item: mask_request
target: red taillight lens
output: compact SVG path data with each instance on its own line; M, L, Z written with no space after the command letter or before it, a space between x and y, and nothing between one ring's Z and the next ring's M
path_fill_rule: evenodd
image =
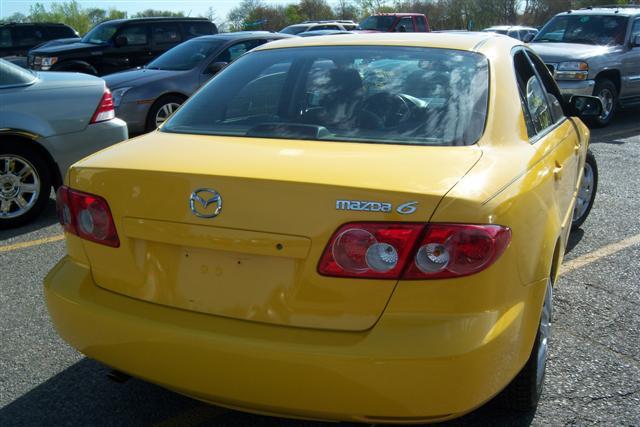
M333 235L320 261L318 268L319 273L326 276L417 280L458 277L476 273L490 266L504 251L510 242L511 232L509 228L495 225L433 224L396 223L350 223L342 226Z
M81 192L62 186L57 190L57 205L58 217L61 224L67 232L77 235L82 238L97 243L113 247L119 247L120 243L112 216L106 200L99 196Z
M476 273L485 269L495 262L508 246L511 238L511 232L509 228L496 225L432 224L428 224L424 237L416 251L415 259L408 267L402 279L429 279L459 277Z
M325 250L318 267L319 273L326 276L392 279L399 278L424 227L424 224L402 223L365 223L347 223L336 231Z
M99 104L92 118L90 123L96 123L105 121L110 120L115 118L115 113L113 99L112 95L109 89L105 87L103 95Z

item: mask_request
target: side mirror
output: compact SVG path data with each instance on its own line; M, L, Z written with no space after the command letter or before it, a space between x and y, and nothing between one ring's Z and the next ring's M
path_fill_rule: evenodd
M530 43L535 37L535 35L531 33L527 33L524 37L522 41L525 43Z
M115 47L119 47L118 48L126 46L128 44L128 40L126 36L119 36L115 38L114 43Z
M602 115L603 109L602 101L598 97L592 96L582 96L574 95L570 97L568 105L569 109L569 116L577 116L581 118L594 117L598 117Z
M636 34L633 38L631 42L632 46L632 48L635 47L640 47L640 34Z
M227 62L213 62L206 67L205 72L205 73L210 74L216 74L225 68L229 65Z

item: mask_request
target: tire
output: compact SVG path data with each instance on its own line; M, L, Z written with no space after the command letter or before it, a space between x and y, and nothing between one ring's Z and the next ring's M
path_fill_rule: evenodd
M587 153L583 174L575 203L571 228L574 230L578 229L584 222L587 218L592 208L596 196L598 181L598 169L595 157L590 150Z
M155 101L148 113L145 128L146 132L150 132L156 129L159 125L158 121L164 122L177 108L185 102L186 98L176 95L166 95ZM158 116L160 115L164 115L164 119Z
M604 78L597 81L592 95L599 97L603 102L603 108L610 109L607 114L603 113L600 117L594 118L588 120L589 125L596 128L605 127L610 124L614 117L617 110L618 102L618 91L615 85L611 80Z
M51 174L49 166L45 158L33 147L11 141L7 142L2 141L0 145L0 229L18 227L31 221L43 211L49 198L51 189ZM17 172L24 171L26 167L27 171L23 176L19 176Z
M511 411L526 412L533 410L537 405L542 394L548 356L548 347L551 329L552 302L553 296L553 284L551 279L549 279L547 285L543 307L541 311L540 322L531 353L524 367L506 388L502 391L497 400L500 405Z

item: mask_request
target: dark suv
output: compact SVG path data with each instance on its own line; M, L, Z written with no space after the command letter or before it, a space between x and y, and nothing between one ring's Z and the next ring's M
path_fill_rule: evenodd
M121 19L107 21L97 25L76 43L43 47L34 49L29 52L28 65L31 69L45 71L75 71L99 76L144 65L156 57L185 40L204 35L217 34L217 26L205 18L140 18L138 19Z
M68 38L78 38L79 36L76 30L64 24L48 23L10 23L0 24L0 57L13 56L25 56L30 49L50 40Z

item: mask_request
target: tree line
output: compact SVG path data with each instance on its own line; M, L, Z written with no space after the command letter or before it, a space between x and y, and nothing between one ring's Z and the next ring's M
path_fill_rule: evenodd
M414 12L427 14L433 30L454 29L480 30L492 25L505 24L521 24L539 27L555 14L569 9L593 6L604 3L596 0L338 0L330 3L326 0L302 0L286 5L270 3L264 0L243 0L230 11L225 20L218 18L213 7L209 7L206 13L199 15L214 21L222 31L258 30L277 31L289 25L308 20L324 20L335 19L359 21L372 14L384 12ZM130 17L169 16L185 16L184 12L150 9L131 15L114 7L107 9L82 7L76 0L66 2L52 3L46 6L42 3L36 3L31 6L28 14L16 13L3 19L10 22L59 22L67 24L84 34L94 25L105 20ZM634 0L607 0L605 3L632 4Z

